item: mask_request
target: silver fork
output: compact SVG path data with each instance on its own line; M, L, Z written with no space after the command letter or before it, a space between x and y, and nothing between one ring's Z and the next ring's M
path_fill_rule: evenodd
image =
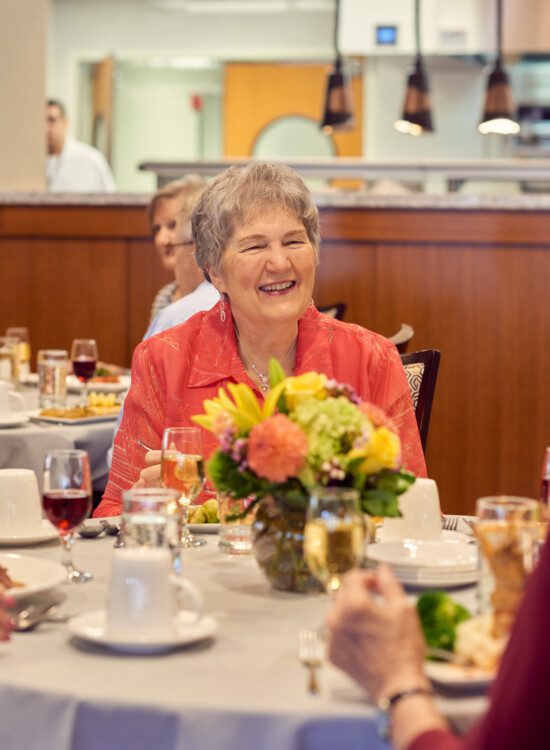
M455 531L457 530L460 517L457 515L448 515L444 516L443 525L443 530Z
M299 631L299 660L309 669L309 677L307 689L311 694L315 694L319 693L320 689L317 675L318 669L322 666L324 658L324 642L322 637L317 630L303 629Z

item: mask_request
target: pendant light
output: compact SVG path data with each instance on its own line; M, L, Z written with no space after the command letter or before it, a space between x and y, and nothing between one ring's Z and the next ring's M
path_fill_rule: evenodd
M493 69L488 78L483 115L478 128L483 135L493 133L509 135L518 133L521 125L513 118L514 109L509 79L503 65L502 52L502 0L496 0L496 27L497 55Z
M416 56L413 70L408 76L407 87L403 109L402 117L395 122L395 127L399 132L416 136L434 131L432 119L429 88L426 74L424 68L420 40L420 0L415 0L415 30Z
M339 51L338 40L340 0L336 0L334 34L334 46L336 54L334 65L327 79L323 118L320 126L323 132L329 134L334 130L352 129L355 125L353 113L349 80L343 69L343 62Z

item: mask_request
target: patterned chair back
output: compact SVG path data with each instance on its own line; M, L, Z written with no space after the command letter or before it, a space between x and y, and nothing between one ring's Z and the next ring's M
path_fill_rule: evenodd
M401 354L401 360L403 364L409 385L422 446L425 451L435 389L441 354L439 350L431 349Z

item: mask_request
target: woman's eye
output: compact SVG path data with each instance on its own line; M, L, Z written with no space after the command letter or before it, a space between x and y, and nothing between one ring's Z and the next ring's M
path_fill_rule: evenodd
M304 244L302 240L294 239L284 243L288 246L300 246L303 244Z
M167 225L168 229L172 230L175 229L176 225L176 221L175 220L170 222Z
M265 247L262 245L254 245L246 247L240 252L244 252L257 251L261 250Z

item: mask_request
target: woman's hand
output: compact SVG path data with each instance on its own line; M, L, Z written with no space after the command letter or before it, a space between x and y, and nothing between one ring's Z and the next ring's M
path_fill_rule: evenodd
M146 468L141 471L138 481L133 485L133 489L136 489L144 487L162 487L161 472L161 450L150 450L145 455Z
M3 641L9 640L11 632L13 628L13 623L10 615L8 611L8 607L14 607L16 604L15 600L5 592L4 588L0 585L0 640Z
M346 576L327 619L330 634L329 653L331 661L363 686L375 701L404 689L418 686L429 687L423 668L425 646L414 604L410 601L388 566L380 565L376 571L353 571Z

